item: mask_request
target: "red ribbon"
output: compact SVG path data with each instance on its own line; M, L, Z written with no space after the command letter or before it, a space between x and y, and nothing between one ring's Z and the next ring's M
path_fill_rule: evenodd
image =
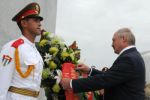
M77 79L77 75L75 71L75 65L71 63L64 63L62 66L62 78L68 78L73 79ZM66 100L79 100L77 96L73 93L73 90L66 90L65 93L66 96Z

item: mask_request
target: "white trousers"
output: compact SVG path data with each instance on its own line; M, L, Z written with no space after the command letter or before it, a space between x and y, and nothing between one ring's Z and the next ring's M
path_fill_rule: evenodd
M5 100L37 100L39 99L34 97L28 96L26 96L15 93L11 92L8 92L7 95L7 99Z

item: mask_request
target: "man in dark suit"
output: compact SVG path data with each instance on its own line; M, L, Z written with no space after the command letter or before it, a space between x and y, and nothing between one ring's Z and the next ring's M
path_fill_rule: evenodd
M119 55L117 59L115 61L112 66L108 71L104 72L91 68L84 64L79 64L77 68L77 69L82 71L82 72L90 74L88 78L76 79L71 80L66 78L62 79L61 83L64 89L70 89L72 88L75 93L81 92L92 91L98 90L103 88L105 89L105 93L104 100L144 100L144 96L145 78L145 67L144 62L140 54L137 50L135 46L135 38L130 29L126 28L122 28L115 32L115 33L112 40L112 46L114 50L115 53Z

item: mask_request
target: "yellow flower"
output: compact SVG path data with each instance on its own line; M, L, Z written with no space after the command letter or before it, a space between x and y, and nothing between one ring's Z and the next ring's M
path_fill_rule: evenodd
M80 54L80 51L78 50L73 53L77 54Z
M56 47L51 47L49 50L50 53L54 53L58 51L58 48Z
M49 68L52 69L56 69L57 68L57 64L53 61L49 61Z
M60 44L60 40L58 39L52 39L51 42L52 45L59 44Z
M43 79L47 79L49 76L50 75L50 71L47 69L43 69L42 76Z
M44 37L45 36L47 36L51 33L49 32L43 32Z
M61 55L62 58L64 59L69 56L69 53L65 52L62 52Z
M40 41L39 46L43 47L44 46L48 43L48 40L44 39Z
M56 55L58 52L59 51L57 47L51 47L49 50L49 52L53 54L53 56L57 56Z
M61 89L59 85L60 84L55 83L57 84L54 84L52 88L53 92L58 93L59 93L60 89Z
M75 55L76 54L72 53L70 55L71 60L73 61L75 59Z

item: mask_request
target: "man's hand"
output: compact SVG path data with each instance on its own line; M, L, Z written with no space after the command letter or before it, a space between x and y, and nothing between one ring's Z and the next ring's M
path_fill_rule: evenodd
M89 74L90 73L90 69L87 65L83 64L79 64L76 69L77 70L81 71L82 73Z
M72 79L67 78L63 78L60 83L62 86L64 90L66 90L71 89L70 84L70 80Z

